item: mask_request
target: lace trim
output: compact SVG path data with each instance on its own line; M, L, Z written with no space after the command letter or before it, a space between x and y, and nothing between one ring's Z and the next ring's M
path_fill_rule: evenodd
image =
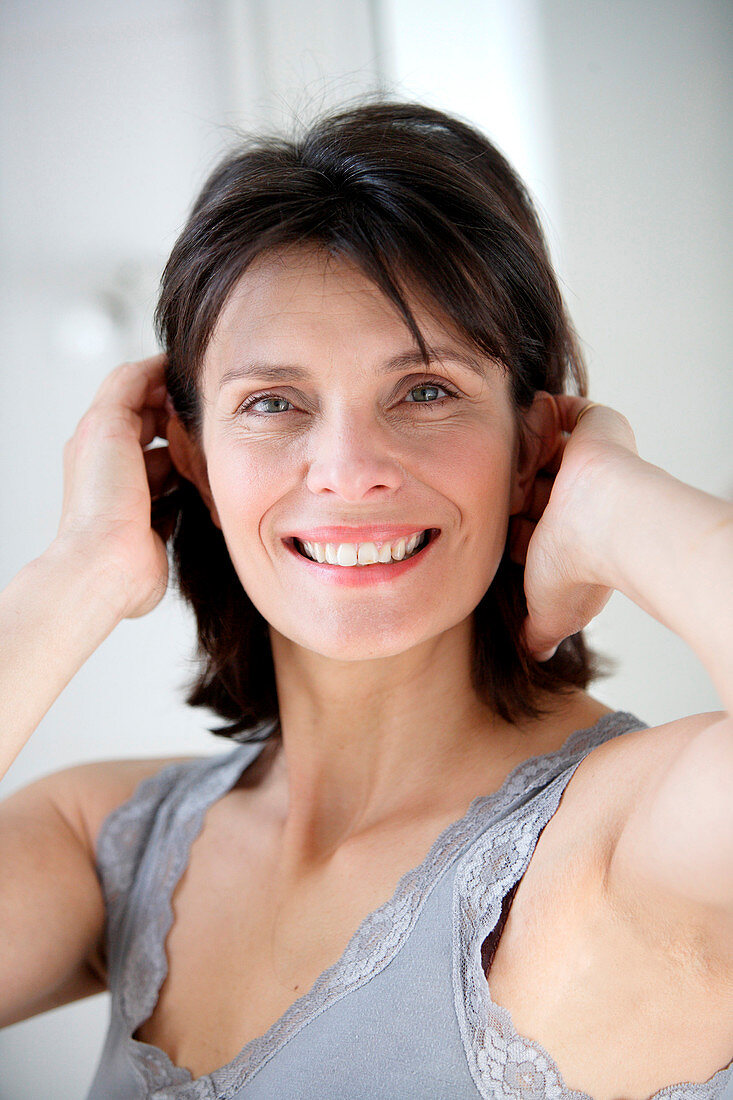
M405 942L424 903L444 871L486 826L490 814L496 821L536 797L535 791L565 769L573 758L617 734L645 726L633 715L619 711L603 716L595 726L574 732L558 750L525 761L516 767L494 793L473 799L464 817L448 826L435 841L421 865L407 872L398 883L392 898L366 917L351 938L341 958L317 978L313 986L262 1035L250 1041L229 1064L194 1080L189 1071L175 1065L163 1050L130 1037L138 1026L151 1015L168 968L164 942L173 921L171 902L173 890L188 861L190 847L201 828L207 807L231 785L244 768L242 758L215 758L216 775L196 777L195 803L190 790L195 784L186 782L187 799L176 794L177 804L183 804L166 844L158 844L152 880L162 884L149 903L146 922L133 940L125 963L119 995L120 1007L130 1031L129 1053L145 1084L151 1100L230 1100L299 1030L342 997L369 981L391 961ZM527 829L522 849L529 854L533 838Z
M226 784L233 785L245 767L250 764L264 747L265 741L247 743L228 752L171 764L140 782L130 798L115 809L105 818L98 833L96 849L96 870L104 895L110 977L112 982L114 957L122 944L122 930L136 876L150 842L150 835L155 826L157 809L175 792L178 800L185 801L189 791L196 791L188 805L194 805L199 791L199 777L212 769L221 768ZM246 732L268 733L278 724L274 722L261 724Z
M132 797L112 811L104 820L98 834L96 850L96 869L105 900L106 939L110 984L114 981L122 940L122 929L136 875L147 846L157 807L176 789L186 774L197 767L210 765L210 758L203 758L201 762L183 762L170 765L144 780L138 785Z
M509 1011L493 1001L481 961L481 945L494 929L501 914L504 897L521 878L529 865L540 833L557 808L561 795L587 751L534 799L529 812L489 826L457 867L453 893L454 993L456 1012L470 1071L481 1097L492 1100L594 1100L588 1093L568 1089L552 1056L541 1044L517 1033ZM733 1061L702 1083L676 1083L658 1090L649 1100L718 1100L733 1077Z

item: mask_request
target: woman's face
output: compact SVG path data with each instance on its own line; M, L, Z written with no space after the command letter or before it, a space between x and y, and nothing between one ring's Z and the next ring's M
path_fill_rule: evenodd
M392 656L444 632L469 617L493 579L505 545L509 515L523 504L515 476L517 440L508 379L496 364L473 353L414 296L409 301L429 348L440 349L428 374L410 334L394 307L355 265L311 248L263 255L241 278L220 316L205 357L201 386L203 402L202 441L215 513L242 585L261 614L281 635L310 650L342 661ZM391 564L320 564L299 554L292 540L313 534L321 545L373 543L377 554L393 536L428 530L439 532L413 559ZM459 357L469 356L484 372L479 375ZM354 529L330 534L316 529L335 527ZM339 560L350 560L347 548Z

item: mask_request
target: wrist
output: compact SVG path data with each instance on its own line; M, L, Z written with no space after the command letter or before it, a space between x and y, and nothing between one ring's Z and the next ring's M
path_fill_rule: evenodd
M53 590L62 588L77 609L81 620L98 622L105 636L124 618L127 587L122 569L106 556L96 552L88 543L81 543L68 536L58 536L47 549L27 567L45 580Z
M669 542L674 530L675 485L684 488L675 478L663 469L635 455L618 464L609 472L607 492L610 506L603 536L605 552L602 557L602 571L607 585L621 592L643 607L644 582L650 562L640 560L640 553L660 555L671 548Z
M624 552L634 534L634 526L640 517L634 501L641 483L648 484L655 473L665 476L662 470L646 462L637 455L625 454L612 456L588 463L580 475L583 481L584 506L576 507L572 516L568 516L567 522L572 524L576 566L575 572L580 582L623 591L626 561Z

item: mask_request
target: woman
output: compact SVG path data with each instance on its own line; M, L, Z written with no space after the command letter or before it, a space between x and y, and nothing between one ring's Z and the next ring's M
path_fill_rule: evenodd
M89 1098L422 1097L717 1097L733 1079L732 817L733 728L726 712L687 717L655 728L601 704L584 690L599 670L580 633L617 588L687 640L729 704L731 638L724 597L730 590L731 505L684 485L638 456L631 426L619 412L587 401L584 373L531 204L512 170L484 137L455 119L418 105L373 102L321 121L296 141L260 140L232 154L210 177L165 269L157 317L165 354L112 372L66 448L63 514L54 544L20 573L3 595L2 624L15 639L3 673L5 769L71 676L120 620L151 612L166 591L168 538L181 588L197 614L202 671L188 698L228 720L218 732L242 743L212 758L102 762L58 771L11 796L0 809L4 878L1 1018L6 1024L109 987L112 993L111 1027ZM564 393L571 376L582 396Z

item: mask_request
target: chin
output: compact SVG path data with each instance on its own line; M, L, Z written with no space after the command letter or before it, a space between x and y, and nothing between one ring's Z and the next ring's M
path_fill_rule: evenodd
M436 614L429 623L424 615L420 622L414 616L405 616L404 612L394 616L392 622L387 621L391 616L366 613L358 616L358 623L355 615L321 615L317 621L317 628L309 628L302 620L297 623L284 623L274 626L271 618L270 633L274 648L276 640L286 647L293 645L318 655L341 663L371 661L395 657L438 638L457 626L465 616L455 617L455 610L441 622Z
M413 648L426 639L423 635L418 636L413 632L400 634L390 638L381 633L376 636L372 633L367 636L362 633L346 628L335 634L327 634L322 631L317 633L300 630L274 630L284 641L309 652L339 662L355 662L384 659L396 656Z

